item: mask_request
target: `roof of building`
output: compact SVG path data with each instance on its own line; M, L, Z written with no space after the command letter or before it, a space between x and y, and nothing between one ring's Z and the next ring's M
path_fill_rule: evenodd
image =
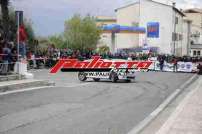
M190 8L192 9L187 9L182 12L186 13L202 13L202 9L196 8Z
M115 9L115 12L121 9L126 8L132 6L136 4L139 4L139 2L135 2L128 4Z
M156 1L150 0L148 1L152 2L165 6L171 7L172 8L177 12L183 16L185 16L185 14L181 11L172 5L170 5L158 2ZM138 2L134 2L124 6L120 7L116 9L115 8L115 12L116 12L121 9L126 8L133 5L138 4L139 4L139 0Z

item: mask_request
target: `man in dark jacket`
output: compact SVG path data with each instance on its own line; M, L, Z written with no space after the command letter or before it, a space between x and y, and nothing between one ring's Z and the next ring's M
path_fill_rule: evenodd
M202 65L199 63L198 67L197 65L198 73L200 75L202 75Z

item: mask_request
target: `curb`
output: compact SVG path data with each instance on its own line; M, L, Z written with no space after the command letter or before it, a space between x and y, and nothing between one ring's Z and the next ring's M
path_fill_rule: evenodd
M197 79L198 79L198 75L196 74L194 75L182 85L181 85L179 89L175 89L177 90L174 92L162 103L149 115L142 121L131 130L126 134L137 134L139 133L150 123L166 108L175 98L177 98L178 95L194 81Z
M157 132L156 130L156 134L166 134L170 132L168 131L172 131L171 129L172 125L173 125L180 114L180 113L184 111L184 109L190 98L192 98L192 97L196 92L200 90L199 87L201 86L201 82L202 82L200 78L195 82L197 82L197 86L189 92L188 93L180 102L172 113L169 117L164 123L158 130ZM193 133L195 132L193 131L192 131Z
M54 86L54 83L51 83L47 81L41 80L26 80L28 81L24 80L18 80L20 81L16 80L18 81L10 81L10 83L8 84L0 85L0 93L4 93L10 91L15 91L27 88L37 87L50 86Z
M25 79L24 76L15 74L10 75L0 76L0 82L2 82L14 80L21 80Z

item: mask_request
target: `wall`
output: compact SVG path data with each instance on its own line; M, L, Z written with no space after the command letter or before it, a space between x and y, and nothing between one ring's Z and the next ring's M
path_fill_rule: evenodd
M109 47L111 52L115 51L114 50L113 45L112 47L111 33L102 33L100 37L100 39L97 45L97 47L104 46L102 45L107 45ZM96 25L99 27L106 25L116 24L116 19L112 18L114 17L102 16L97 16L96 21Z
M190 45L190 36L191 32L190 34L191 30L191 22L188 20L184 20L183 25L183 37L182 46L183 44L182 51L182 55L184 56L187 55L185 56L190 56L191 52Z
M142 46L145 39L150 47L159 47L160 49L160 53L171 54L172 37L173 27L172 23L173 25L172 19L173 21L172 14L173 12L172 7L160 4L146 0L141 0L140 20L140 25L146 27L148 22L159 22L160 24L159 32L160 30L159 38L147 38L146 35L141 37L139 41L139 42Z
M183 38L187 38L182 36L181 40L179 37L179 35L183 35L183 23L184 21L182 16L177 12L173 12L174 16L173 14L173 21L174 19L173 25L175 24L175 20L176 16L178 18L178 22L177 22L175 31L177 35L177 40L175 42L175 55L179 56L183 56L183 49L187 47L186 42L185 43L184 45L183 43ZM187 40L184 40L185 41Z
M192 20L191 32L192 34L193 35L197 33L200 33L200 35L201 36L197 37L192 36L192 40L194 41L194 44L202 44L202 13L186 13L187 18L190 20Z
M134 26L136 22L137 25L139 21L139 5L137 2L136 4L130 5L121 9L117 10L116 14L117 18L117 24L125 26ZM116 34L116 48L133 48L138 46L139 39L139 35L137 34L133 34L119 33L121 34Z
M113 51L111 39L111 33L104 33L102 34L101 35L101 39L99 41L97 46L99 47L105 45L107 45L110 49L111 53Z

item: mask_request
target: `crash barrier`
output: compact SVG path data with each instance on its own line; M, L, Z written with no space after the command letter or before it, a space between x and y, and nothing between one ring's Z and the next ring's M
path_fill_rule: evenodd
M57 58L30 58L32 59L28 59L28 69L38 68L36 69L47 68L45 67L49 68L53 67L55 65L58 60Z
M33 74L28 72L27 67L28 69L27 65L27 61L25 60L20 61L22 62L16 62L14 68L14 72L21 75L25 76L25 78L30 79L32 79L34 77Z
M172 72L184 72L188 73L197 72L197 67L198 63L188 62L180 62L182 61L177 62L177 66L174 65L174 63L169 63L165 61L163 66L163 70L161 71ZM159 61L153 61L152 65L149 68L149 70L158 71L160 71L160 65Z
M24 59L24 61L18 62L2 63L0 63L0 75L6 75L15 74L19 74L25 76L25 78L31 79L32 77L33 79L33 74L29 73L27 70L27 63Z

